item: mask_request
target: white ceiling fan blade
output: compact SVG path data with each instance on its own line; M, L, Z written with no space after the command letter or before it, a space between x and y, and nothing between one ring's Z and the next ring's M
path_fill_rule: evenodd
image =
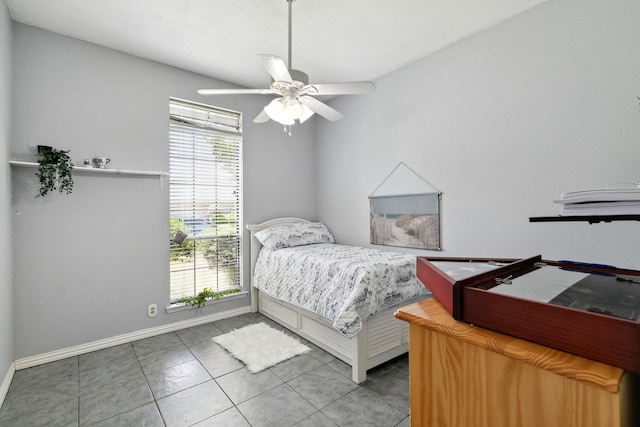
M225 95L248 94L274 94L275 92L270 89L199 89L197 92L201 95Z
M300 102L309 108L309 109L330 121L336 121L341 119L344 117L341 113L324 103L310 96L301 96L298 98Z
M267 113L263 109L260 113L253 121L255 123L264 123L268 121L270 119Z
M318 84L311 84L302 89L308 93L314 95L338 95L361 94L367 94L375 92L376 88L373 82L366 81L359 82L328 83Z
M303 108L303 112L299 119L300 124L304 123L307 120L312 116L313 116L314 112L310 108L303 104L302 106Z
M258 56L261 60L264 67L274 80L275 81L292 83L293 80L290 74L286 64L284 60L280 57L268 54L258 54Z

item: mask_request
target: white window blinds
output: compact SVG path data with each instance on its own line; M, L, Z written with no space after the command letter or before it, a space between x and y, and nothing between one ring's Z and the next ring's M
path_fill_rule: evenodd
M185 297L192 297L207 288L214 292L222 292L240 288L241 254L241 154L242 138L240 113L177 99L171 98L169 127L170 131L170 237L179 230L187 234L187 238L180 244L172 243L170 249L170 275L171 301L176 302Z

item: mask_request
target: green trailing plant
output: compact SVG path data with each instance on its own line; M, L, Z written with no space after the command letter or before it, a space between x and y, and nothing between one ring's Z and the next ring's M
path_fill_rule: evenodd
M240 289L231 289L223 291L214 291L209 288L204 288L203 291L199 292L196 296L192 297L184 297L179 300L179 302L192 306L202 307L207 301L212 299L217 300L224 296L235 294L240 292Z
M39 179L40 185L39 194L35 197L45 197L49 192L56 191L68 194L72 192L73 188L73 184L72 171L74 166L72 161L68 154L69 150L66 151L48 147L39 151L39 162L37 175Z

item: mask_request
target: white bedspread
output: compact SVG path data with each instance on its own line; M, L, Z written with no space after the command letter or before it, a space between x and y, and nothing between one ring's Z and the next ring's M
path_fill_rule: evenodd
M417 280L415 273L416 256L396 252L326 243L292 247L274 250L263 248L260 253L255 267L254 284L259 290L271 296L314 312L332 321L335 329L348 337L356 335L361 329L363 320L387 308L397 305L409 299L420 296L426 296L431 293Z

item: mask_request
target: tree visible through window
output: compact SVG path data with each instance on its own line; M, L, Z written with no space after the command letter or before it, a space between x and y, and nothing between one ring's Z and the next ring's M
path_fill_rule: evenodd
M170 243L170 296L173 303L185 297L192 297L207 288L214 292L222 292L241 288L240 278L241 264L241 152L242 138L240 113L177 99L170 98L170 208L169 231L171 239L179 230L188 235L181 244Z

